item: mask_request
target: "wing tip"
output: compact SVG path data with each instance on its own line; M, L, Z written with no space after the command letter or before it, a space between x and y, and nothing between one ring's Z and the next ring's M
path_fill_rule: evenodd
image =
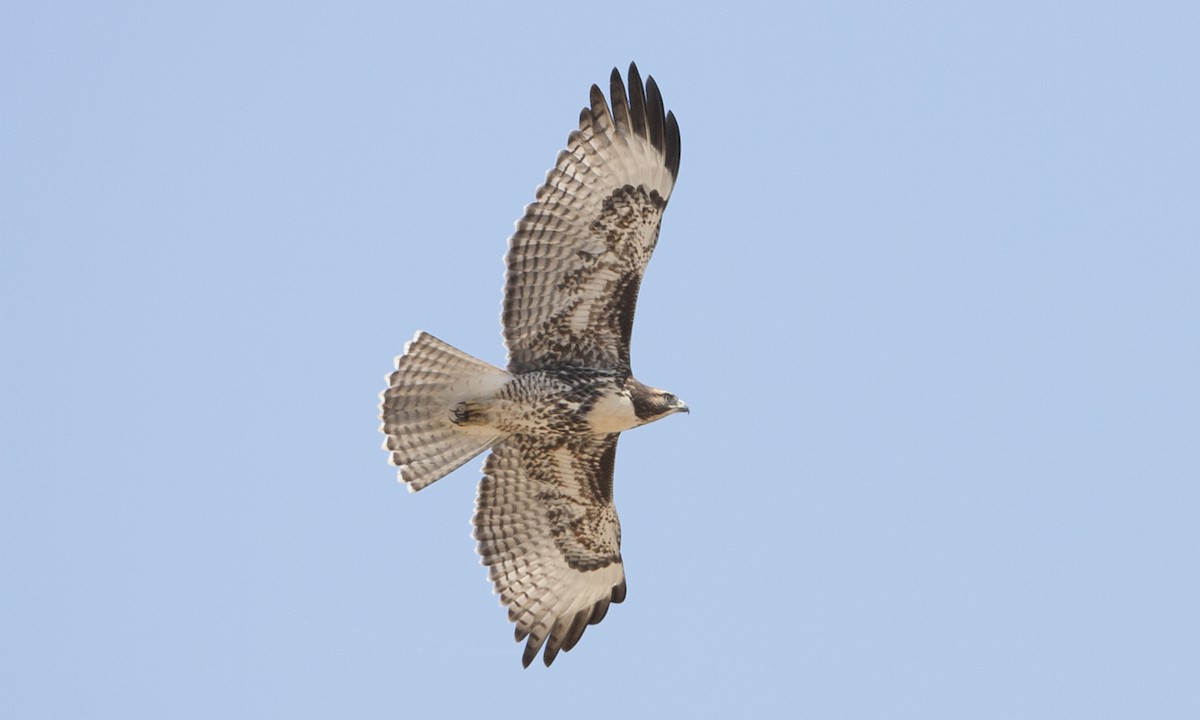
M673 179L677 181L680 163L681 147L679 126L673 112L668 111L666 117L666 136L665 141L666 149L665 153L666 161L666 166Z
M602 598L591 605L576 611L574 615L561 616L547 631L543 626L542 631L518 624L514 630L515 642L526 642L521 659L523 668L528 668L540 652L545 666L550 667L560 652L569 652L578 644L589 625L595 625L603 620L612 604L623 602L626 594L626 582L623 576L619 583L611 588L609 597ZM510 607L510 621L515 621Z
M631 62L628 75L627 94L630 105L630 117L633 133L642 137L648 137L646 109L646 91L635 63Z
M619 69L615 66L610 73L610 91L611 109L602 105L606 115L610 115L619 132L636 135L647 139L663 158L664 165L674 181L678 176L681 152L680 133L677 119L672 111L666 111L659 86L653 76L647 75L644 83L636 62L630 62L628 72L628 82L624 80ZM597 85L593 85L590 92L592 115L597 115L597 97L603 103L603 93Z

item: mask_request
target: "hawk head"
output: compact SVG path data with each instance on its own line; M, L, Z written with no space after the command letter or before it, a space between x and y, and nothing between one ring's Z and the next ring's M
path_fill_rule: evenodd
M630 398L633 404L634 411L641 424L646 424L678 412L689 413L689 408L683 401L673 394L664 390L647 386L631 378L629 385Z

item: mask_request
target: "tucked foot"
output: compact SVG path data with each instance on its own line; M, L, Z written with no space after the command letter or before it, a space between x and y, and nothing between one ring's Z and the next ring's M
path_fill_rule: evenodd
M450 421L459 426L474 425L481 425L486 423L486 412L489 407L487 403L468 401L463 401L450 408Z

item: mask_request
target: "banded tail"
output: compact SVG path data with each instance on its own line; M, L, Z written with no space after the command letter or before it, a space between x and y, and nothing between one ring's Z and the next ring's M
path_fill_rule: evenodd
M452 472L505 437L493 428L477 425L459 425L452 422L452 410L464 400L491 396L512 377L508 372L471 356L424 332L418 332L396 361L396 370L387 377L388 388L381 394L381 430L387 437L382 447L390 452L390 463L399 467L399 477L413 491L419 490Z

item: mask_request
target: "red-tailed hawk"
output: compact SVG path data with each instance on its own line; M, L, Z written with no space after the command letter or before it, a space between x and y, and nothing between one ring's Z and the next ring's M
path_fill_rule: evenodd
M577 643L588 624L599 623L611 604L625 600L626 584L620 551L620 528L613 502L613 473L618 433L688 409L675 395L637 382L630 370L630 339L640 281L658 238L660 222L678 173L681 140L674 115L666 112L654 78L643 84L635 65L630 65L627 88L616 68L610 79L611 109L595 84L578 123L509 241L502 321L508 354L507 371L494 367L420 331L405 347L381 397L382 432L387 435L384 446L411 491L421 490L489 448L473 521L480 556L516 630L517 641L528 639L522 661L527 667L543 646L545 665Z

